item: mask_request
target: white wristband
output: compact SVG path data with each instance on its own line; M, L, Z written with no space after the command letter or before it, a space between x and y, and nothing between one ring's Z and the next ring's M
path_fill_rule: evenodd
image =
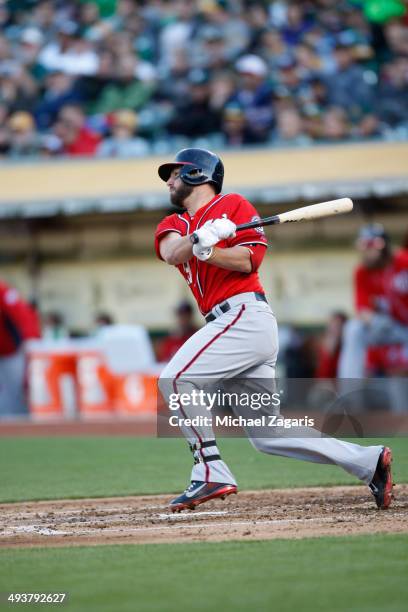
M200 244L195 244L193 247L192 251L196 258L202 261L206 261L207 260L212 256L213 252L213 247L204 248L199 245Z

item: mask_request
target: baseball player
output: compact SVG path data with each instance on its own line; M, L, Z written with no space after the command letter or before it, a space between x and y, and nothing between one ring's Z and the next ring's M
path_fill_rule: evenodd
M155 247L158 257L171 266L176 266L186 281L207 324L186 341L163 370L159 382L161 393L168 401L171 393L184 393L192 390L197 379L231 380L235 378L274 379L278 349L278 337L276 320L267 300L257 272L267 249L267 241L263 231L252 229L235 233L236 225L259 218L256 210L241 194L222 194L224 168L221 159L212 152L192 147L178 152L173 162L162 164L158 170L160 178L167 183L172 204L182 209L182 213L169 215L158 225L155 236ZM391 449L381 446L365 447L331 438L311 437L307 427L300 437L259 437L249 432L250 441L258 451L320 463L336 464L369 485L379 508L388 508L392 500ZM190 484L182 494L170 502L171 511L191 509L211 499L222 498L237 492L237 483L229 468L222 459L211 426L207 426L204 418L208 413L205 405L200 405L192 411L186 407L180 409L187 417L202 416L204 425L193 426L180 425L189 443L194 459ZM198 244L193 244L193 233L198 237Z
M355 306L357 317L347 322L344 328L343 339L343 346L339 362L338 374L341 379L363 378L366 374L366 355L368 347L384 347L388 345L408 345L408 249L402 249L396 253L391 252L390 240L381 224L371 224L361 228L357 242L362 258L362 263L355 269L354 280Z

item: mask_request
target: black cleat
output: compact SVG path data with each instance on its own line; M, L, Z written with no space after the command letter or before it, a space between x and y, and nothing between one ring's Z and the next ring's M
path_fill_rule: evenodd
M384 447L379 457L376 470L373 478L369 486L370 489L375 499L378 509L387 509L391 504L393 496L392 494L393 486L391 471L392 456L392 452L390 448Z

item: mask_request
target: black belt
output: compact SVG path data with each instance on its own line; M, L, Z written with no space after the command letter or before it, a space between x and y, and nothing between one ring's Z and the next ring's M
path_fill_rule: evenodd
M226 313L227 312L231 309L231 305L230 305L227 300L219 305L218 306L222 313ZM256 300L259 301L267 302L267 300L264 294L258 292L254 292L253 294ZM217 316L210 312L209 314L205 316L205 319L207 323L211 322L217 318Z

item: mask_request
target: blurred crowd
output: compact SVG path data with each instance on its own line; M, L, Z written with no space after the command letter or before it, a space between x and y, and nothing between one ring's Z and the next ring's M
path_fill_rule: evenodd
M405 2L397 0L272 0L93 0L12 0L0 2L0 156L16 159L37 156L66 156L135 157L153 153L163 154L188 144L210 148L249 145L299 145L367 138L408 139L408 20Z

